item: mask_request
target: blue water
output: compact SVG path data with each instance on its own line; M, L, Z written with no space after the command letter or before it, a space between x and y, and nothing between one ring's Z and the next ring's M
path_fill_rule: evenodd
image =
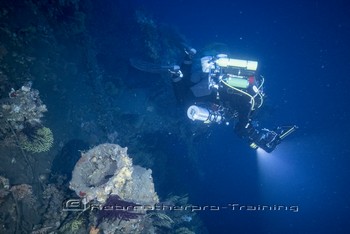
M127 3L119 4L106 3L106 7L124 7L126 12L123 20L127 21L128 11L138 8L149 12L159 22L170 25L185 35L193 47L198 48L214 42L227 43L236 56L259 60L259 72L266 77L267 107L270 111L262 117L261 122L270 127L285 124L296 124L300 127L298 132L287 139L271 154L258 154L252 151L235 135L229 127L215 127L210 136L195 143L198 150L200 175L193 178L180 161L173 163L178 166L178 181L173 181L175 185L182 184L181 190L187 190L191 203L201 206L221 207L218 211L198 211L210 233L350 233L348 219L350 210L349 203L350 148L347 140L350 136L350 126L349 97L347 90L350 84L350 9L344 1L182 1L133 0ZM287 211L248 211L232 210L230 204L238 204L244 206L272 205L297 206L299 212ZM181 155L181 138L177 144L172 138L173 148L169 148L169 154L174 154L174 160Z

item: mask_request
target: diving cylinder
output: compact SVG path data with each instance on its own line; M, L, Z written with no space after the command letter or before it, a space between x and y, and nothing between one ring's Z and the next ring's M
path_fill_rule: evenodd
M245 60L235 59L224 57L223 57L216 60L216 64L220 66L221 67L234 67L241 68L253 71L255 71L257 70L258 62L256 61Z
M206 123L215 122L219 123L223 120L223 116L218 112L214 112L208 109L194 105L193 105L188 108L187 113L188 118L194 121L197 120L202 121Z
M249 85L249 81L248 80L243 78L229 77L228 79L227 77L226 83L233 87L247 89Z

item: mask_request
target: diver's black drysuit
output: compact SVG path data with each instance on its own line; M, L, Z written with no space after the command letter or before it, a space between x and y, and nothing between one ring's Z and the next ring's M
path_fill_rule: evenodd
M272 152L281 141L278 135L268 133L275 133L266 129L262 130L256 129L251 122L251 118L252 114L250 101L251 101L249 97L240 93L233 91L228 87L223 87L218 90L219 96L217 93L213 92L209 95L203 98L199 98L195 97L190 89L195 83L191 82L192 68L192 60L190 55L186 55L180 67L183 75L182 79L172 79L176 80L173 84L174 93L177 100L178 104L185 106L189 106L190 102L197 101L215 104L223 107L227 110L225 114L227 119L232 117L230 115L238 114L238 121L235 125L234 130L237 135L246 140L250 144L254 142L256 145L268 152Z

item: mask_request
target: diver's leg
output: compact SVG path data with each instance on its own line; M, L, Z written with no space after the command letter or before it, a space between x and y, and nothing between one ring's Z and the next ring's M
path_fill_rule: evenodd
M195 53L196 53L195 49L190 49L188 53L186 50L186 54L182 63L180 67L180 73L174 74L172 74L173 87L176 99L177 99L178 104L183 105L188 101L194 98L190 90L190 87L194 84L191 82L192 68L192 59Z

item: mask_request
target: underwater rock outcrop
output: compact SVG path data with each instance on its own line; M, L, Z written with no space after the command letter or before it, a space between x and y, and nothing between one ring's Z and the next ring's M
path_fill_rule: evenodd
M70 182L70 188L75 191L77 195L84 198L86 203L95 199L100 203L105 203L110 194L117 195L123 200L144 205L155 205L159 200L154 188L152 175L152 171L139 166L135 166L132 164L132 160L127 153L127 148L123 148L116 144L101 144L84 153L76 164L72 174L72 179Z
M28 222L24 222L30 214L33 222L37 216L32 214L37 212L38 204L38 200L36 194L34 193L32 185L26 184L11 184L8 178L0 176L0 212L1 216L0 223L0 233L25 233L24 224L28 227ZM32 213L28 213L24 210L29 209L34 212Z

